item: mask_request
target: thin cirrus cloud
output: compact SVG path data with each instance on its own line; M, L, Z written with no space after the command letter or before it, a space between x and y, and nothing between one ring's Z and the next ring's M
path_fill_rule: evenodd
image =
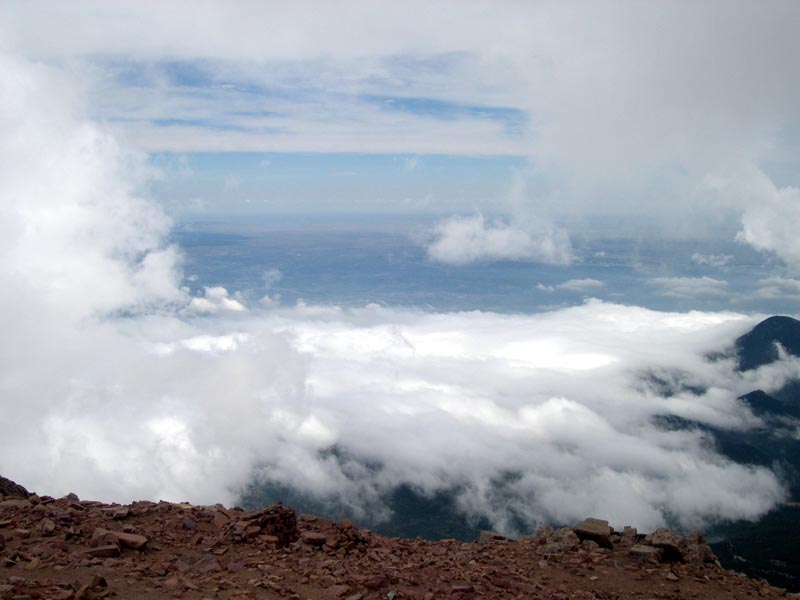
M559 284L552 286L540 283L536 286L539 290L548 292L561 291L565 291L577 293L589 293L598 291L605 287L604 282L591 278L585 278L581 279L571 279Z
M717 268L721 268L726 266L733 259L733 255L718 254L714 254L692 253L691 258L692 262L701 266L709 266Z
M663 277L650 279L646 283L656 289L660 295L683 299L698 299L729 295L729 286L728 282L709 277L704 275L703 277Z

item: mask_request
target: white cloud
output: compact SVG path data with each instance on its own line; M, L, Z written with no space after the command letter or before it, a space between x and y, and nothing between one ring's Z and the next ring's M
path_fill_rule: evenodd
M535 287L543 291L552 292L557 290L574 292L583 294L593 292L603 288L606 285L601 281L590 278L586 278L582 279L571 279L554 286L548 286L540 283Z
M206 288L203 297L189 299L179 286L179 252L165 242L171 224L160 209L137 193L145 174L140 159L81 116L80 95L60 70L3 57L0 63L0 288L15 291L0 297L0 471L41 492L128 501L135 498L230 502L256 472L284 484L340 499L365 510L385 490L404 481L428 491L461 485L460 504L505 528L512 512L532 523L539 520L573 521L590 514L651 529L672 517L689 526L720 518L756 518L784 499L784 488L770 470L733 464L716 454L700 432L659 431L651 422L654 415L677 415L734 431L760 424L736 398L756 387L768 390L800 374L796 358L740 376L731 361L707 362L705 353L723 348L755 322L734 313L664 313L598 302L538 315L505 315L482 312L438 314L373 306L358 311L306 305L247 313L218 310L238 301L222 288ZM155 5L112 5L107 29L56 2L50 19L29 21L28 3L4 3L6 32L33 53L49 55L135 50L135 56L182 56L198 51L233 23L226 4L201 4L200 30L187 29L183 13L154 28ZM550 226L488 223L479 217L445 221L431 247L453 262L482 259L570 260L568 238ZM397 52L411 46L434 52L450 43L433 21L402 29L409 38L397 42L391 18L374 31L366 18L364 39L333 27L344 54L366 48ZM261 28L271 20L251 19L256 37L230 26L234 54L268 39L277 57L295 47L315 56L326 43L327 11L307 31L319 44L306 49L296 28L275 36ZM638 375L654 369L679 371L705 393L659 397ZM656 280L656 285L691 294L724 292L725 282L703 279ZM219 311L206 319L180 319L178 306L192 305ZM485 494L502 474L514 474L499 504ZM476 25L498 13L493 4L465 8ZM559 158L552 131L542 130L543 156ZM564 38L543 24L535 33L558 46ZM610 99L600 91L584 100L605 107ZM352 460L343 463L327 452L335 444ZM511 42L532 36L524 20ZM643 146L627 134L621 145L637 151ZM564 139L565 146L592 133L588 130ZM397 5L382 5L377 11L397 15ZM576 74L585 62L566 57ZM443 4L431 10L445 16L453 8ZM744 76L759 71L747 63ZM498 51L510 42L498 37ZM733 98L749 108L749 98Z
M761 298L770 299L800 299L800 280L776 276L767 278L757 281L756 295Z
M777 189L769 182L769 189L765 195L755 201L746 208L742 220L742 228L739 238L757 249L774 252L785 261L794 272L800 272L800 239L797 234L797 225L800 221L800 188L792 187Z
M726 296L729 292L729 286L727 282L705 276L701 277L668 277L654 278L647 281L648 284L658 289L660 294L666 296L689 299L696 298Z
M559 264L569 264L572 259L572 251L570 242L566 232L544 221L529 223L526 229L514 224L508 225L501 221L487 222L481 214L473 217L453 217L441 222L435 227L433 240L427 245L428 256L434 261L457 265L466 264L478 261L518 260Z
M228 290L223 287L216 286L214 287L204 287L204 296L192 298L188 305L183 311L185 314L214 314L221 311L242 312L247 310L240 300L230 297Z
M733 258L733 255L714 254L693 253L691 257L692 262L702 266L709 266L719 268L726 266Z
M796 223L800 222L800 188L791 186L780 187L760 168L750 166L737 169L714 172L705 177L702 183L702 187L710 198L718 202L720 198L741 210L741 227L736 238L760 251L773 253L786 263L793 272L800 272L800 241L796 233Z

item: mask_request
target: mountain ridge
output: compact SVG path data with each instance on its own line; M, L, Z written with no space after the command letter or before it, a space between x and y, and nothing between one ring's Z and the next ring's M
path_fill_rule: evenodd
M20 486L0 498L0 599L49 598L68 600L172 598L238 600L252 599L367 600L471 600L479 598L550 600L625 600L646 597L669 599L700 597L714 600L787 597L787 591L722 568L700 534L681 537L662 528L646 536L629 527L617 533L600 519L588 519L571 528L539 527L534 534L513 540L485 531L478 541L404 539L383 537L345 520L335 522L308 515L298 515L279 503L250 513L238 508L141 501L125 505L80 500L74 493L61 498L18 493Z

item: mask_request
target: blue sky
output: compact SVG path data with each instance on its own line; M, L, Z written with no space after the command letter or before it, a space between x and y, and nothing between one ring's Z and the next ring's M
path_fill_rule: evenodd
M342 4L299 3L175 4L165 11L156 3L82 3L75 7L44 1L3 4L4 48L61 69L84 88L84 112L129 146L139 150L161 171L147 189L174 216L328 211L457 217L481 214L501 217L520 240L558 229L569 236L612 225L620 235L736 239L800 267L800 243L785 224L800 220L800 90L792 58L800 53L793 25L800 16L796 2L706 2L582 4L545 1L497 5L484 1L392 4L350 1ZM492 237L488 224L478 235Z

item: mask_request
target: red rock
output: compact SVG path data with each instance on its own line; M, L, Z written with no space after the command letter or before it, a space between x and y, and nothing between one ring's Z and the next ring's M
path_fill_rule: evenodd
M490 531L480 531L478 541L481 543L489 543L493 541L501 541L506 540L506 537L500 534Z
M38 527L44 536L48 536L53 534L56 528L56 524L49 518L45 518L39 523Z
M120 549L118 545L114 544L108 544L82 550L79 554L84 554L95 557L102 557L102 558L119 556L120 552Z
M90 546L95 547L112 544L119 544L119 539L116 533L104 528L95 528L90 539Z
M11 498L1 501L0 502L0 508L8 508L23 509L30 508L34 505L28 500L23 498Z
M650 562L660 562L662 554L662 550L653 546L637 544L633 546L629 549L629 553L634 559Z
M221 571L222 568L216 558L210 555L207 555L198 561L192 566L192 571L201 574L206 574Z
M327 537L325 534L317 532L310 531L306 531L301 533L301 541L307 545L316 546L321 546L325 544Z
M369 590L378 590L388 585L388 581L385 575L379 575L368 578L364 582L364 586Z
M144 536L136 534L121 532L114 532L122 546L133 549L141 549L147 544L148 538Z
M130 513L130 509L127 507L121 507L116 509L112 513L112 518L116 520L120 520L129 517Z
M683 559L683 551L681 547L685 544L682 537L664 528L661 528L646 536L645 540L654 546L664 550L663 557L666 560L678 561Z
M582 540L588 539L594 541L604 548L612 548L611 531L608 521L594 518L586 518L573 529L577 536Z
M351 590L347 585L343 585L334 585L327 588L327 592L331 595L335 597L340 598L347 594Z

